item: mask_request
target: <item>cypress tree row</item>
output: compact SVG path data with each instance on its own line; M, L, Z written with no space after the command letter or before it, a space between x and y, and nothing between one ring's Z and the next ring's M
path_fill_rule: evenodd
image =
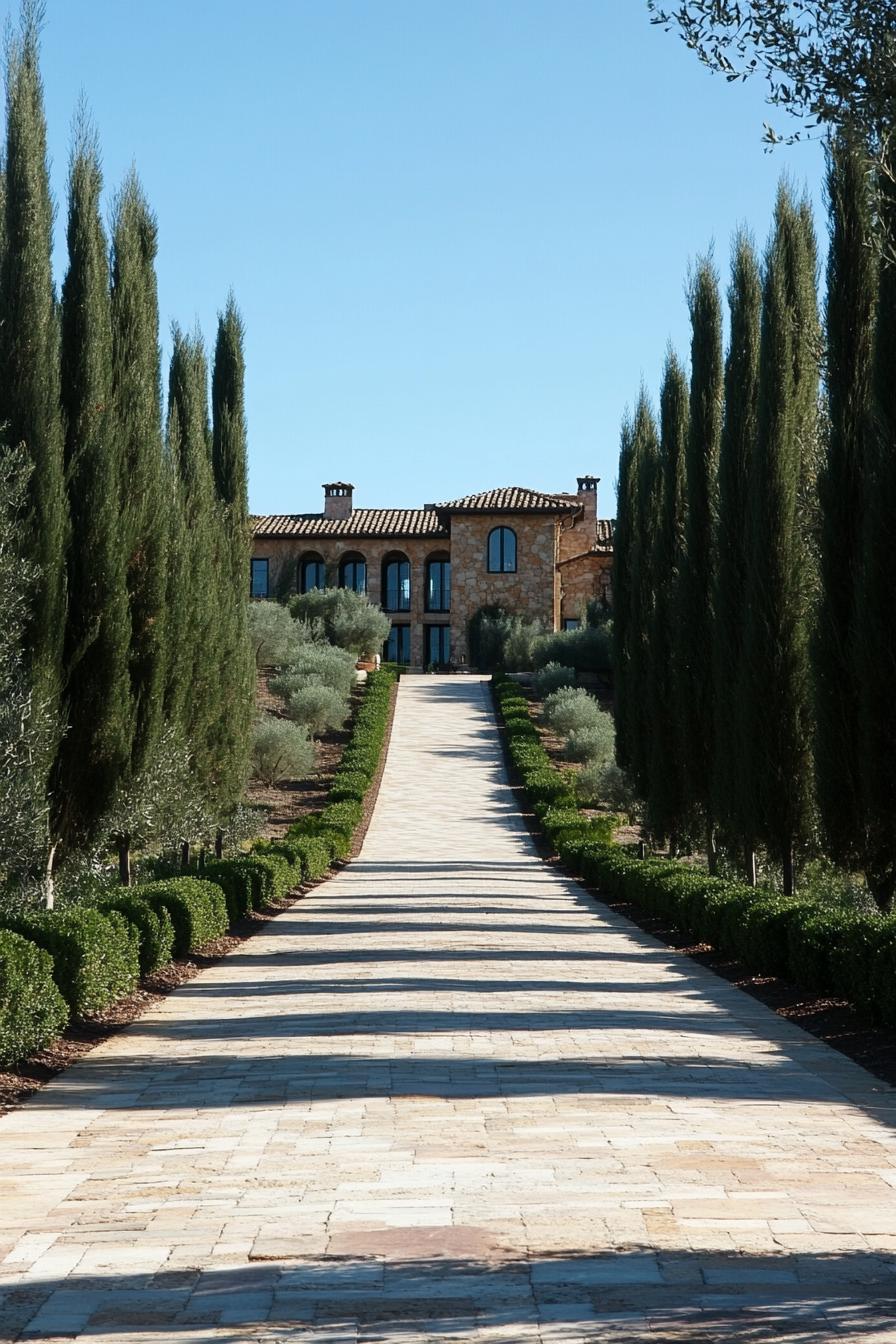
M125 582L125 559L121 521L122 478L112 384L112 342L107 241L100 216L101 174L95 140L82 123L72 158L69 186L68 239L69 267L62 290L61 321L62 332L61 387L66 429L65 452L70 528L67 563L69 601L64 644L64 705L67 724L54 776L55 826L68 847L91 841L120 786L130 750L128 653L130 633Z
M729 290L730 336L724 376L724 413L719 451L718 482L717 558L713 607L713 679L714 725L712 783L714 812L729 844L743 849L748 880L755 885L756 876L753 837L749 837L741 803L742 770L749 744L742 740L738 685L743 649L743 636L750 544L749 489L756 431L761 307L761 275L752 241L741 231L734 240Z
M219 759L217 796L219 810L228 811L239 802L245 784L254 706L254 666L248 634L247 576L249 572L250 540L247 487L247 435L244 394L243 324L232 295L219 319L212 376L212 459L223 539L223 558L220 573L221 598L218 610L220 655L218 749Z
M689 299L692 333L691 356L690 414L686 462L686 547L678 600L682 676L680 680L683 760L690 808L701 812L706 820L711 867L715 856L711 788L714 720L711 648L715 561L714 548L717 505L717 478L722 416L723 375L721 302L716 271L708 257L699 261L690 286Z
M687 377L678 358L671 349L666 356L660 399L660 436L657 493L657 519L652 561L653 613L648 635L651 676L650 728L651 790L645 802L647 827L657 843L668 838L670 853L675 853L687 827L687 792L682 770L684 729L679 713L687 692L682 679L681 624L677 617L679 585L685 560L686 522L685 462L689 422L689 397Z
M864 867L870 888L881 909L891 909L896 888L896 807L894 803L893 769L896 758L896 639L894 635L894 595L896 591L896 547L893 543L893 525L896 513L896 263L889 255L881 265L871 387L871 421L867 437L863 491L862 567L857 608L856 656L860 675L859 706L861 782L865 816ZM885 238L896 238L896 188L892 176L883 176L879 186L882 231Z
M812 807L812 710L808 645L812 571L807 503L813 487L817 441L818 352L815 238L807 205L795 201L789 187L781 185L776 205L774 230L767 254L761 331L755 460L750 489L751 547L740 702L742 741L750 745L745 794L745 833L762 839L783 868L785 893L795 890L795 849L809 836Z
M43 91L38 65L40 6L34 2L23 4L20 29L7 45L5 178L2 266L0 270L0 418L10 445L23 445L31 469L28 475L28 506L20 537L22 560L35 564L37 575L23 641L37 703L57 724L43 736L43 757L34 767L47 778L57 748L61 726L58 714L62 677L62 650L66 605L65 555L68 529L63 460L63 436L60 406L59 336L51 263L54 208L49 185Z
M861 145L842 133L830 149L827 180L830 220L826 313L828 434L819 482L822 525L820 532L820 568L821 592L813 649L816 709L815 761L817 798L827 852L839 863L861 864L865 825L859 712L860 688L856 649L856 608L861 580L863 520L863 479L865 474L877 280L872 203L867 157Z
M130 714L127 784L133 790L153 761L163 723L163 700L166 657L166 595L170 498L163 450L158 305L155 265L158 226L133 172L116 198L113 221L111 302L113 370L121 476L121 522L130 626L129 649Z

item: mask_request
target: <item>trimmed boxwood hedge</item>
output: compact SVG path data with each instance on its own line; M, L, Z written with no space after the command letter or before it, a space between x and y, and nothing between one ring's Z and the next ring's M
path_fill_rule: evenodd
M26 937L3 928L0 932L0 1065L10 1065L48 1044L65 1028L69 1017L68 1006L53 978L53 959L48 952Z
M228 928L228 916L224 890L213 881L190 876L161 879L132 888L133 893L156 909L164 908L171 918L175 936L175 955L183 956L224 935Z
M637 904L698 940L708 942L758 972L785 977L808 990L844 998L868 1012L876 1022L896 1026L896 916L883 917L817 903L809 893L788 897L772 891L714 877L687 864L663 858L639 859L611 841L615 818L589 819L577 811L561 773L551 763L528 716L528 706L515 684L498 679L493 680L495 702L508 730L508 754L518 770L546 834L566 867L613 898Z
M140 974L146 975L170 963L174 954L174 927L168 911L162 907L155 909L131 889L123 888L121 890L104 894L92 902L100 911L117 910L137 931L138 939Z
M134 988L139 980L139 938L137 930L117 909L101 910L85 905L49 911L35 911L16 915L4 914L2 926L27 938L51 955L54 980L73 1015L79 1017L102 1010Z

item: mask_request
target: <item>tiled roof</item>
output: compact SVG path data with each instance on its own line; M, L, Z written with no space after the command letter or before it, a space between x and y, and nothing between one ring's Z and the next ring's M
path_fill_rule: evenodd
M256 537L389 537L393 536L410 537L445 536L448 532L432 509L355 509L349 517L344 519L327 518L322 514L269 515L253 518L253 532Z
M492 512L540 512L545 513L572 512L581 508L581 500L575 495L542 492L514 486L485 491L455 500L434 505L439 513Z

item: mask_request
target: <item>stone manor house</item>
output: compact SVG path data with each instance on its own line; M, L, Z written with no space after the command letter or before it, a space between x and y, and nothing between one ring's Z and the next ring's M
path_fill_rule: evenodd
M468 662L467 632L469 620L481 606L496 604L524 617L539 620L547 631L578 626L586 601L595 597L610 602L613 522L597 517L597 477L581 476L575 493L546 493L518 487L500 488L417 509L355 509L352 485L340 481L324 485L324 512L257 517L253 520L252 597L275 598L337 584L366 594L392 618L392 629L382 656L414 667L464 665Z

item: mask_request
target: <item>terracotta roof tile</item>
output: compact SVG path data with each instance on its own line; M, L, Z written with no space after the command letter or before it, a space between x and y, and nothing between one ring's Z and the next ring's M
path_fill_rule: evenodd
M484 491L452 501L441 503L434 506L439 513L484 512L539 512L550 513L574 511L581 507L581 501L576 495L542 492L514 486Z
M448 532L432 509L357 509L346 519L327 518L322 514L267 515L253 518L253 534L258 537L388 537L392 536L411 537L445 536Z

